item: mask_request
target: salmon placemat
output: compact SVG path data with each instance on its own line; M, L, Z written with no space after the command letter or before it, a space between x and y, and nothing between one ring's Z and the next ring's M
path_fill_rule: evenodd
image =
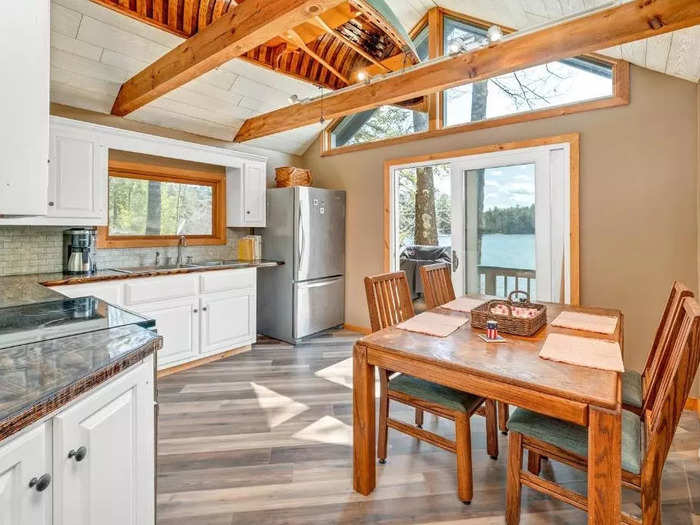
M586 367L619 372L625 372L619 343L611 341L560 334L549 334L539 354L540 358Z
M440 307L452 310L461 312L468 313L475 308L481 305L487 301L466 297L461 297L454 300L444 304Z
M468 322L466 318L452 316L430 312L424 312L396 325L395 327L408 331L439 337L446 337Z
M569 311L564 311L557 316L552 322L552 326L567 328L571 329L587 331L610 335L614 334L617 326L618 318L614 317Z

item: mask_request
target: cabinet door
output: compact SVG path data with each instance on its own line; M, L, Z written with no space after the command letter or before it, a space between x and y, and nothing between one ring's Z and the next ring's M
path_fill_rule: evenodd
M107 225L106 203L107 199L107 151L105 147L75 131L58 126L53 126L51 132L51 159L48 190L48 217L105 219L101 224Z
M142 363L81 400L71 407L55 416L53 448L55 481L54 490L54 525L152 525L154 521L154 396L152 356Z
M200 311L196 297L186 298L130 307L133 311L156 321L156 330L163 338L163 348L157 353L158 367L160 369L173 364L190 360L198 354L198 335Z
M0 524L7 525L29 524L36 525L51 524L52 492L50 442L50 423L45 423L40 426L18 436L0 448Z
M201 354L207 354L222 351L250 344L255 341L256 313L256 296L251 290L238 291L202 296L201 301Z
M266 202L266 173L265 164L253 163L245 164L243 185L244 219L246 225L255 226L265 226L266 212L265 208Z
M46 197L48 177L49 142L49 104L50 0L36 0L29 2L14 2L5 0L0 2L0 67L4 81L0 82L0 156L2 163L0 170L0 214L21 215L43 215L47 214Z

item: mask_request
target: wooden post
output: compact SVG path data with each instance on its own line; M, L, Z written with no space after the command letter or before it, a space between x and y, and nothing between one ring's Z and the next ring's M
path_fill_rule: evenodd
M616 411L608 410L591 406L589 410L588 445L588 524L593 525L611 525L620 523L621 491L621 413L620 408Z
M369 495L374 489L376 485L376 472L375 457L376 453L375 438L375 377L374 366L368 364L367 357L367 348L360 344L355 344L353 351L353 454L354 462L353 466L354 490L364 495Z

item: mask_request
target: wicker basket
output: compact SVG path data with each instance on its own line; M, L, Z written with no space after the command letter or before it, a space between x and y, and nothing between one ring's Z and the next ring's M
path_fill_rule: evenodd
M539 304L529 302L529 296L526 292L517 290L510 293L507 300L491 300L479 306L471 311L471 326L475 328L486 329L488 320L495 320L498 324L498 331L520 336L532 336L546 325L546 306ZM511 313L511 307L518 306L537 309L538 313L534 318L520 318L509 315L500 315L491 313L491 308L500 304L506 305ZM514 302L512 298L516 294L521 294L527 298L519 303Z
M276 176L275 181L278 188L297 186L310 186L312 182L312 179L310 170L293 167L281 167L276 169Z

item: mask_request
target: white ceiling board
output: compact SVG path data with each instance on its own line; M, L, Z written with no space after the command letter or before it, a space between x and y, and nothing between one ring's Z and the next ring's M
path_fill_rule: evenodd
M120 85L125 81L181 42L181 38L123 15L87 0L52 0L51 98L53 102L109 114ZM245 119L289 104L289 98L293 93L302 98L319 95L319 89L310 84L237 59L213 70L128 116L132 120L228 141L232 140ZM312 128L290 132L267 142L275 145L274 150L302 155L319 133Z
M646 59L647 43L645 39L632 42L621 45L621 54L623 59L635 64L646 67Z
M665 72L668 61L670 51L670 47L673 35L669 33L656 36L646 40L646 67L647 67L656 71Z
M697 82L700 77L700 26L696 26L679 31L673 33L671 42L668 63L667 61L666 73Z

